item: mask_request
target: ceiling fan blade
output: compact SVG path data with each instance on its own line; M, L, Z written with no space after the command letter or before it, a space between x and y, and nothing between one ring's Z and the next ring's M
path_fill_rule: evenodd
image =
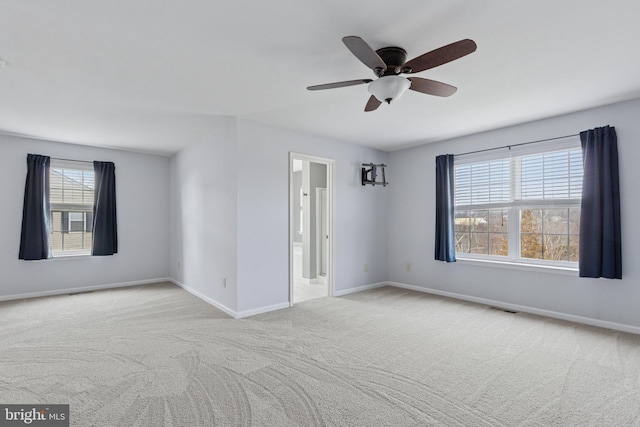
M448 84L428 79L421 78L417 77L408 78L411 82L409 89L419 92L431 95L443 97L447 97L453 94L457 91L457 88Z
M369 99L365 107L365 112L373 111L377 109L381 104L381 102L376 98L372 95Z
M476 43L472 40L468 39L464 39L426 53L407 62L402 66L403 73L416 73L439 66L467 55L474 52L477 48Z
M369 83L373 81L370 79L359 79L361 80L356 80L344 81L332 83L317 85L307 87L307 89L312 91L317 90L321 90L337 88Z
M384 71L387 67L385 63L381 58L362 38L355 36L345 36L342 40L348 49L363 63L368 67L375 71L379 70Z

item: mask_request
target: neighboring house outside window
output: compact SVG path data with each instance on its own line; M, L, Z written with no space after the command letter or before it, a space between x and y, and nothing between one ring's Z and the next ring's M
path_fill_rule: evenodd
M94 190L94 171L92 162L67 161L55 159L51 159L50 176L50 194L52 229L51 242L53 256L84 255L91 255L92 239Z
M461 259L469 258L577 268L579 240L579 230L582 177L582 162L580 141L576 138L567 142L550 144L534 144L516 149L485 153L475 156L461 156L455 160L455 226L456 256Z

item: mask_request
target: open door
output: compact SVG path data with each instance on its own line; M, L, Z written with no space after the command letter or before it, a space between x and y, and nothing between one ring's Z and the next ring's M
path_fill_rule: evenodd
M334 160L290 152L290 178L289 182L290 228L289 242L290 246L290 304L320 297L333 295L332 266L332 237L334 166Z
M327 266L328 246L328 215L327 192L327 188L317 188L316 191L316 270L319 281L325 283L326 281Z

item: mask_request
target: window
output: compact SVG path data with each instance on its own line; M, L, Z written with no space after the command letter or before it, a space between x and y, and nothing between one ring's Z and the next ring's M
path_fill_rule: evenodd
M51 159L50 176L50 196L52 227L51 242L53 256L82 255L87 255L91 253L92 239L94 193L94 175L93 164L89 162L68 161Z
M577 138L561 144L542 143L518 147L508 151L483 153L479 155L456 158L455 173L455 231L456 253L459 258L474 258L571 267L577 266L578 256L580 209L582 182L582 157L580 143Z

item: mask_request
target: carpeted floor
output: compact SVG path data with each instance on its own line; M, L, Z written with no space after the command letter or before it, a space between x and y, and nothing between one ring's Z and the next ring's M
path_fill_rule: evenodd
M298 304L292 308L236 321L169 283L83 294L0 303L0 403L70 403L71 425L82 426L446 426L640 426L640 336L521 314L511 314L477 305L394 288L382 288L338 298L322 298Z

